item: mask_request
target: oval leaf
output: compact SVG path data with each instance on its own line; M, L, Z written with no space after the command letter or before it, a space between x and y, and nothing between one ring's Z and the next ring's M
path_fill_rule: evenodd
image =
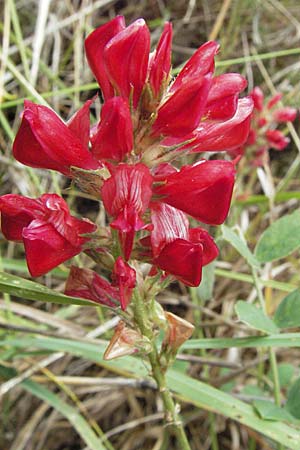
M252 328L262 331L268 334L273 334L278 333L278 328L270 318L266 316L262 310L254 305L247 303L244 301L238 301L235 307L236 312L240 321L244 322Z
M300 211L298 210L291 214L283 217L274 222L262 235L255 249L255 257L262 263L273 261L287 256L300 247Z
M256 411L261 418L265 420L277 421L281 421L294 422L295 420L293 416L286 410L282 408L281 408L272 402L267 400L256 400L253 402L253 406Z
M287 295L280 303L277 309L274 317L274 321L279 328L285 328L300 327L300 289L296 289L296 290Z
M300 378L298 378L292 386L288 393L288 396L286 404L286 408L289 412L293 416L298 419L300 419Z
M234 231L230 228L225 225L222 225L222 235L223 239L230 243L238 252L241 256L243 256L251 267L259 267L259 263L255 257L251 252L248 247L245 241Z

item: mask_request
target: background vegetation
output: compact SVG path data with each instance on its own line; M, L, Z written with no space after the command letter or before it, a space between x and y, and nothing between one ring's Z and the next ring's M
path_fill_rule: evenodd
M249 159L240 165L235 195L229 219L217 237L221 252L217 263L206 268L201 288L190 289L175 283L160 299L166 308L194 323L197 327L192 340L186 344L169 375L169 383L177 396L192 447L196 450L240 450L300 448L300 352L300 325L299 262L300 233L299 208L300 190L299 173L300 159L299 120L288 128L293 141L284 152L271 151L270 171L258 179L256 168L249 166ZM23 167L12 159L11 144L18 126L24 98L50 105L65 119L88 98L97 92L97 86L87 65L83 49L84 38L93 29L118 14L124 14L127 24L139 17L145 17L152 32L153 45L157 41L165 20L171 20L174 27L173 64L174 70L187 59L199 45L209 39L217 39L221 45L216 72L237 71L248 77L249 91L258 84L268 97L278 91L283 92L283 104L299 107L300 4L295 0L175 0L122 1L108 0L89 1L85 0L4 0L0 25L2 40L0 68L0 194L17 193L34 197L48 191L62 193L74 212L94 219L104 213L99 207L58 174ZM126 358L109 363L102 361L102 353L118 320L103 309L66 299L62 294L68 270L66 264L33 283L29 279L22 247L0 238L0 290L4 293L0 302L0 448L4 450L152 450L175 449L175 444L162 425L162 407L155 388L147 377L147 368L140 359ZM83 267L91 263L81 255L76 262Z

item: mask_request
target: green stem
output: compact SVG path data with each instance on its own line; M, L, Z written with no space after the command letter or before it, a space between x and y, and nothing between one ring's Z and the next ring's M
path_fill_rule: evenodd
M165 372L162 368L160 362L158 351L154 341L155 336L150 325L147 308L146 309L144 300L136 290L134 296L133 306L134 308L134 319L142 334L148 338L152 342L153 348L151 352L147 355L152 369L152 375L156 382L164 406L166 427L167 426L173 430L178 442L180 450L192 450L187 439L181 419L177 411L177 407L174 401L171 393L167 386Z

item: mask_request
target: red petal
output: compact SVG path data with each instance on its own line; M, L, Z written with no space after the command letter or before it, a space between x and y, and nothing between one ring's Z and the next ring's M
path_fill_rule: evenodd
M238 94L247 87L247 82L245 78L236 73L228 73L215 77L208 95L207 103L204 114L210 119L216 119L225 120L231 118L235 114L238 102Z
M156 49L152 57L151 62L149 69L149 82L155 96L158 96L159 92L160 92L163 81L167 80L170 72L171 64L171 53L172 31L172 25L168 22L166 22L161 36Z
M251 115L253 108L253 103L251 97L246 97L239 100L237 109L235 114L231 119L224 121L203 121L194 133L195 139L190 145L192 152L207 151L226 151L242 145L246 142L250 127Z
M133 88L133 105L136 109L143 88L145 83L147 72L150 47L150 35L149 30L143 19L139 19L112 38L105 47L104 54L105 67L111 82L121 96L129 99Z
M188 240L188 230L189 224L185 215L180 211L164 203L151 204L151 221L153 225L153 229L151 233L151 245L154 258L158 256L165 245L172 242L177 239Z
M195 79L200 78L214 71L214 58L218 51L219 47L217 43L213 41L209 41L202 45L187 62L171 86L169 91L173 92L177 90L190 83L190 81Z
M8 194L0 197L1 225L2 232L7 240L19 241L22 240L22 232L24 227L28 226L31 221L37 218L42 218L44 215L44 209L42 204L38 200L12 194Z
M134 269L130 265L123 261L122 257L118 257L116 260L113 271L113 275L114 285L119 286L120 300L121 308L125 311L131 299L131 295L136 283L136 273Z
M197 286L201 283L202 269L202 245L193 243L182 239L176 239L176 240L166 245L162 250L159 255L154 261L157 266L176 277L180 281L189 286Z
M219 254L219 250L215 243L213 239L205 229L199 227L195 228L189 230L189 239L194 243L201 243L203 248L202 262L204 266L208 264L214 260Z
M88 299L109 307L115 307L117 302L119 302L119 295L118 290L111 285L107 280L101 277L95 272L89 269L84 269L72 266L67 281L65 291L66 295Z
M101 111L101 121L96 132L92 138L92 152L95 157L99 159L106 159L120 161L132 150L133 144L133 130L130 112L128 102L124 99L120 97L113 97L104 104Z
M290 141L290 139L285 136L281 131L277 130L267 130L265 134L266 137L271 147L277 150L282 150L286 148Z
M267 105L267 109L270 109L274 107L272 106L275 106L281 99L283 95L282 93L278 93L276 94L268 101Z
M294 121L297 115L297 109L292 107L286 106L288 107L284 107L280 108L273 112L273 120L279 123L283 123L290 122Z
M23 113L21 125L13 145L13 153L15 158L22 163L29 166L34 167L53 169L68 175L70 174L69 170L71 166L87 169L94 169L99 166L98 162L94 159L88 149L83 147L79 139L60 119L50 108L25 101L25 109Z
M261 89L257 86L251 91L250 95L253 100L254 104L254 109L259 110L257 111L262 111L264 107L264 95Z
M73 134L79 138L84 148L88 148L89 144L90 128L90 107L94 100L92 99L85 102L83 106L77 111L75 113L69 120L66 125L71 130Z
M154 137L161 135L179 137L184 136L193 131L198 126L204 111L207 98L211 83L211 75L206 75L205 77L196 79L183 86L174 93L158 110L158 116L152 127Z
M229 210L234 183L235 172L234 165L228 161L210 160L212 161L202 161L192 166L184 166L178 173L167 176L165 180L165 185L159 186L154 189L154 194L162 196L162 201L175 207L203 222L208 224L215 225L223 223L227 216Z
M104 182L102 189L102 197L105 208L110 215L116 218L122 210L123 211L125 206L130 207L138 213L143 214L147 208L152 194L152 177L148 168L142 164L130 165L120 163L110 178Z
M104 49L107 43L116 35L125 28L125 21L123 16L117 16L117 17L92 32L85 41L85 47L87 59L91 69L95 76L99 84L103 94L104 100L106 100L114 95L114 90L109 80L105 70L105 66L103 58Z
M23 229L23 238L28 268L32 276L36 277L44 274L51 270L63 262L73 257L81 252L81 247L73 247L51 224L38 220L34 220L28 227Z

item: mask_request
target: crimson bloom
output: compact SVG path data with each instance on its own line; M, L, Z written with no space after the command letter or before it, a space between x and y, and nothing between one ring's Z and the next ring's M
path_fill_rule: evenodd
M184 213L166 204L158 204L152 204L151 219L154 228L151 232L151 243L153 259L153 263L161 269L175 276L177 279L190 286L199 286L202 274L202 266L212 261L218 254L218 250L213 240L207 232L201 228L193 229L189 229L189 223Z
M136 108L146 80L148 65L150 46L150 33L143 19L139 19L127 27L124 24L124 18L119 16L112 21L99 28L89 35L85 44L88 61L100 85L106 100L114 95L114 92L123 97L129 100L132 94L133 106Z
M0 197L0 206L2 231L4 235L8 240L23 241L24 245L28 268L32 276L39 276L46 273L63 262L82 252L83 246L90 239L81 235L94 232L96 227L93 223L86 219L78 219L70 214L67 204L62 198L55 194L45 194L36 199L32 199L13 194L10 194Z
M284 123L291 122L295 120L297 113L295 108L287 106L282 107L277 104L282 99L282 94L278 93L273 96L266 102L263 92L259 87L255 87L250 94L254 104L254 109L251 118L249 135L243 146L233 151L231 156L247 153L253 165L258 166L262 166L268 157L268 151L271 147L276 150L281 151L286 148L290 141L281 130L277 129L279 124Z
M222 224L228 215L235 178L235 169L233 163L229 161L217 160L203 160L191 166L184 166L177 172L166 175L164 180L160 174L160 182L154 189L154 194L159 197L161 201L173 206L203 222L212 225Z
M27 100L24 101L25 108L22 115L22 121L13 145L13 152L15 159L24 164L33 167L51 169L56 170L70 177L70 167L73 166L85 169L95 169L99 167L100 163L96 160L88 149L88 147L83 145L83 141L86 142L86 132L79 132L79 120L70 123L69 128L51 109L41 105L37 105ZM86 113L84 108L82 111L84 116Z
M101 193L103 202L106 210L114 219L110 226L115 229L119 230L119 236L125 259L129 259L132 249L135 232L145 228L146 226L142 219L142 216L148 207L152 194L152 177L148 168L142 164L131 165L125 164L119 164L118 167L112 169L111 177L104 182Z
M89 35L85 41L85 49L87 58L89 65L99 84L104 98L106 100L114 95L114 88L109 80L105 70L105 64L103 56L105 47L110 40L122 30L125 28L125 21L123 16L117 16L117 17L108 22L95 30Z
M66 295L78 297L91 300L105 306L112 307L117 307L119 300L119 293L117 288L113 286L104 278L99 275L91 269L79 268L75 266L72 266L66 283L65 292Z
M133 148L133 130L128 101L120 97L113 97L106 101L101 110L101 119L96 130L91 137L92 151L93 155L98 159L103 159L112 160L120 162Z
M149 83L151 87L154 97L158 97L164 87L165 83L168 79L170 74L171 64L171 53L172 31L172 25L168 22L166 22L161 36L156 48L155 51L150 54L149 63Z
M112 276L114 281L111 283L107 280L99 275L91 269L79 268L72 265L66 285L65 294L70 296L74 296L91 300L108 307L116 307L120 304L122 309L125 310L130 302L132 291L135 286L136 280L136 274L134 269L130 267L127 263L123 261L121 257L118 257L115 263Z
M118 257L115 263L112 275L113 281L113 286L118 286L120 299L121 308L125 311L131 299L131 295L136 283L136 273L134 269L120 257Z

